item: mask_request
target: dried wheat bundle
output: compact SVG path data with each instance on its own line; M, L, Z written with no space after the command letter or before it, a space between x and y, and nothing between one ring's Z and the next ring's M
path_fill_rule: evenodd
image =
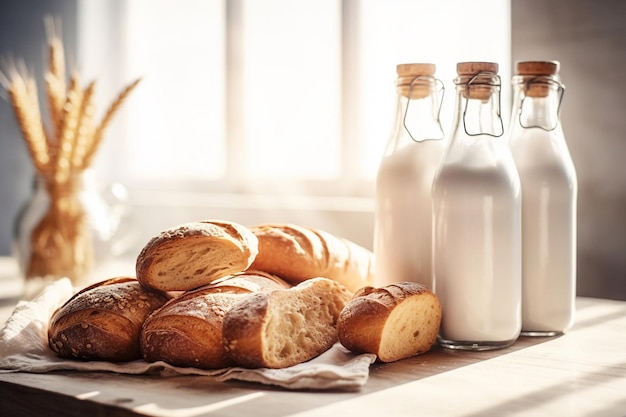
M11 105L37 174L44 182L50 198L49 210L34 229L31 238L31 256L26 273L26 277L63 276L78 279L89 269L92 256L85 213L78 199L76 181L85 170L90 167L103 139L104 133L115 115L141 80L135 80L123 89L113 101L99 121L95 120L94 96L97 82L93 81L82 87L79 73L73 72L69 78L66 74L65 55L61 38L54 29L54 21L46 18L49 59L44 75L46 98L50 120L47 127L41 115L36 79L26 69L22 62L9 62L6 76L0 72L0 82L8 92Z

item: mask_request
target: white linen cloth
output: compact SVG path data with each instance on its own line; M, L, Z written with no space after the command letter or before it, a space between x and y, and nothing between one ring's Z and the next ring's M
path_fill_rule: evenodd
M369 368L376 358L373 354L354 355L337 343L325 353L313 360L283 369L249 369L236 367L214 370L176 367L163 362L148 363L142 360L120 363L100 361L80 361L60 358L49 348L47 335L49 319L54 311L72 296L73 291L70 281L65 278L53 283L46 287L39 296L31 301L20 301L0 333L0 373L20 372L43 373L54 371L106 371L124 374L158 374L164 377L178 375L200 375L211 376L221 381L234 380L254 382L291 389L303 389L326 390L331 389L354 390L366 383L369 375Z

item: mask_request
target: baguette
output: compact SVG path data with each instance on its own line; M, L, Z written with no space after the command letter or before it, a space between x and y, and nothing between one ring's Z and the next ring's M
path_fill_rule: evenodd
M200 288L186 292L169 302L146 320L141 333L141 349L144 360L153 362L161 360L175 366L192 367L203 369L217 369L231 366L232 362L222 348L222 323L224 315L235 303L250 293L287 288L287 283L269 274L251 271L220 279Z
M289 289L251 294L236 303L225 315L223 323L223 346L236 365L249 368L282 368L292 366L309 360L323 353L337 342L336 322L340 312L352 295L345 287L335 281L321 277L307 280Z
M259 252L251 266L252 269L263 270L279 276L288 282L294 285L311 278L320 277L328 278L339 282L349 290L354 292L363 287L372 284L373 276L373 254L368 250L349 240L335 236L324 231L290 224L268 224L252 226L250 229L258 238Z
M67 302L54 312L49 323L48 336L50 348L61 357L88 360L102 360L115 362L135 360L141 358L139 339L141 327L146 317L155 310L165 304L169 297L164 294L145 289L133 277L117 277L88 286L71 297Z
M219 278L247 270L258 252L258 242L256 236L247 228L236 223L220 220L208 220L183 224L164 230L148 242L137 257L136 268L137 281L148 288L164 291L185 291L201 287Z
M426 287L414 282L402 282L379 288L367 287L357 292L342 311L337 324L339 342L346 348L356 353L375 353L380 362L391 362L428 352L437 339L442 314L438 297Z

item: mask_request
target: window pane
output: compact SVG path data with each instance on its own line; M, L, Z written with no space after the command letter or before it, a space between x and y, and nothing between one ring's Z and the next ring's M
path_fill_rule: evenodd
M336 176L339 171L340 127L340 101L341 49L340 2L335 0L311 1L275 0L248 0L244 3L243 20L243 78L244 104L241 115L246 146L242 166L250 178L275 177L326 179Z
M224 120L224 20L223 1L187 0L174 4L169 0L135 0L127 2L128 35L126 46L127 71L144 77L139 87L135 92L136 97L128 111L128 139L132 164L129 168L133 177L154 179L165 178L187 179L191 178L216 179L225 172Z

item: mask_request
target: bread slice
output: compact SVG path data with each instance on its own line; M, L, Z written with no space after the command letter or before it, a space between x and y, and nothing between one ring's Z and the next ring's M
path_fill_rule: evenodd
M144 323L141 335L141 348L143 359L149 362L163 361L176 366L206 369L217 369L233 365L222 347L222 322L225 314L234 304L252 292L270 291L290 287L287 283L269 274L251 271L220 279L197 289L186 292L169 302L149 317Z
M277 275L294 285L311 278L324 277L337 281L353 292L365 286L372 284L373 274L373 253L353 242L321 230L292 224L264 224L250 227L250 229L257 237L259 245L259 252L251 266L252 269L263 270Z
M89 360L103 360L115 362L135 360L141 358L139 340L141 327L146 317L169 300L165 294L144 289L133 277L119 277L103 281L87 287L74 295L62 306L53 313L48 328L49 347L60 356L65 358Z
M307 361L326 351L337 341L336 322L340 312L350 298L352 293L342 285L330 279L318 277L307 280L292 288L263 293L253 293L236 303L225 315L223 325L223 343L228 354L238 366L251 368L283 368Z
M220 220L207 220L183 224L163 231L149 241L137 257L136 268L137 280L145 287L165 291L185 291L201 287L219 278L247 270L258 253L258 241L255 235L246 227L236 223Z
M439 299L429 288L414 282L402 282L379 288L367 287L357 292L343 310L338 320L337 328L339 341L348 349L356 353L375 353L381 362L392 362L427 352L436 342L442 315Z

